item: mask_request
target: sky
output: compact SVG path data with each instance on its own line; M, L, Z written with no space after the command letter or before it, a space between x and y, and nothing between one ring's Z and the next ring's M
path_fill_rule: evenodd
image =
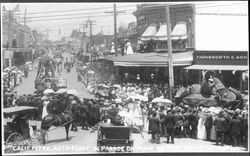
M93 27L93 34L96 34L101 31L105 34L113 35L114 29L114 18L111 13L106 13L113 11L113 3L19 3L20 9L21 16L20 21L23 22L23 16L26 7L27 13L27 25L32 28L44 33L49 33L49 39L54 40L58 40L64 36L69 36L73 28L74 29L78 29L89 32L89 27L83 29L84 26L81 24L85 24L88 19L88 15L90 20L95 21ZM242 13L247 14L248 12L247 2L236 1L230 2L214 1L208 1L206 2L191 2L196 4L197 9L196 10L197 13ZM131 22L136 21L136 19L132 12L136 11L136 7L138 3L116 3L118 11L126 11L117 15L117 27L121 26L125 26ZM6 10L12 10L18 3L5 3L0 5L1 7L5 6ZM170 4L189 3L189 2L177 2L173 3L169 2ZM55 20L55 18L73 18L71 19L67 19ZM61 30L61 34L59 34L59 29ZM52 19L50 20L43 20L45 19ZM49 12L51 13L44 13Z

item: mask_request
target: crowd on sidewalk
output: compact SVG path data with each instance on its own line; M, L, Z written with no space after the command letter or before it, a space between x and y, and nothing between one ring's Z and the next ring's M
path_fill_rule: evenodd
M104 83L108 91L106 96L100 98L107 98L110 102L115 101L114 103L118 103L117 107L120 111L125 116L124 121L136 126L140 128L141 131L146 131L152 135L152 143L160 143L160 138L167 136L167 143L171 142L174 143L174 137L183 138L189 137L195 139L200 139L210 141L214 141L218 144L221 143L222 145L226 144L234 146L243 146L247 147L248 139L248 105L244 105L244 109L231 110L220 106L212 107L207 107L203 105L196 106L180 104L179 102L177 106L177 101L173 101L173 105L160 105L151 101L155 98L165 98L169 99L169 88L168 84L156 84L158 83L147 84L139 83L135 79L134 83L128 83L125 75L123 80L120 80L121 83L113 85L110 83L110 78L107 78L101 74L101 81L96 82L96 84ZM85 67L85 73L89 70L95 70L96 72L105 73L111 76L110 72L100 65L96 64L95 66L89 66ZM136 99L135 101L126 102L125 99L132 96L143 96L149 99L145 101ZM182 86L174 87L173 93L173 97L179 89L184 87ZM91 92L95 94L94 88Z

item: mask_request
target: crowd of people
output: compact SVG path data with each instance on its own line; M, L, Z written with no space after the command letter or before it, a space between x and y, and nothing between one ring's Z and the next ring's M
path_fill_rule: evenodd
M124 120L125 124L138 126L141 131L145 131L151 134L153 143L160 143L160 138L167 136L167 142L174 142L175 137L181 138L184 137L189 137L195 139L201 139L209 141L214 141L218 144L221 143L222 145L226 144L234 146L243 146L247 147L248 137L248 105L245 105L243 109L230 110L221 106L212 107L208 107L204 105L195 106L189 105L185 105L174 100L172 105L160 105L156 103L152 103L152 99L160 97L169 99L169 88L168 84L160 84L154 83L150 84L136 83L138 82L130 83L126 82L126 74L124 80L121 80L117 88L117 84L113 85L108 80L104 78L107 81L102 81L107 87L109 100L113 99L116 103L115 107L121 110L118 112L126 112L121 114L125 116ZM137 99L129 104L125 101L125 98L139 95L149 98L145 101L141 101ZM173 88L173 97L176 93L183 86L178 86ZM97 65L96 69L104 69ZM104 96L100 96L98 97L107 98ZM91 69L95 69L92 65ZM97 92L91 92L95 94Z
M169 88L168 84L154 84L132 83L128 83L125 81L119 84L106 83L101 86L106 89L108 94L105 96L100 96L96 99L80 98L73 94L65 92L63 93L37 94L33 94L17 96L16 92L5 91L4 100L4 107L22 106L22 105L38 107L39 113L38 118L42 119L46 113L58 113L62 104L72 104L72 111L75 120L73 121L71 129L77 131L79 124L83 130L94 129L100 124L109 125L132 126L137 128L140 133L145 132L151 135L151 142L154 143L160 144L162 137L166 137L167 143L174 143L174 138L185 138L189 137L195 139L200 139L210 141L214 141L218 144L221 143L222 145L226 144L234 146L248 146L248 104L244 105L243 109L231 110L220 106L212 107L208 107L205 105L189 105L173 101L167 102L163 100L169 98ZM181 88L177 87L172 94L174 95ZM92 69L96 69L92 66L89 66L86 71L87 72ZM98 89L94 88L93 94L98 94ZM96 84L100 83L98 79L94 79L97 81Z

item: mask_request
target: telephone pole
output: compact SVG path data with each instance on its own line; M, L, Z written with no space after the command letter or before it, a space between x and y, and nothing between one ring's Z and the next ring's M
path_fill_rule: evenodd
M93 42L92 33L92 26L96 24L93 23L97 21L93 21L89 19L88 18L87 24L91 25L90 26L90 45L93 46Z
M120 13L125 13L125 11L117 11L116 8L116 4L114 4L114 11L112 12L104 12L107 13L113 13L114 17L114 44L115 54L116 58L118 55L118 51L117 48L118 50L117 43L117 14Z
M169 5L167 4L165 8L166 12L166 16L167 30L166 29L167 33L168 47L168 58L169 74L169 82L170 100L173 101L173 96L172 94L174 83L173 65L172 51L171 34L171 25L170 16Z

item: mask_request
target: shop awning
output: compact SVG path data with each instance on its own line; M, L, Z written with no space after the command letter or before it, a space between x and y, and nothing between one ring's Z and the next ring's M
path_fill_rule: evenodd
M186 22L177 22L177 23L174 28L171 34L171 40L186 39L187 39L187 33ZM167 40L167 27L166 23L163 23L160 27L156 35L155 34L155 39L157 40L164 41L162 40Z
M114 64L114 66L136 67L164 67L168 66L168 54L166 53L135 53L131 55L120 56L116 57L114 55L110 55L106 56L105 57L104 59L112 61ZM193 58L193 51L187 51L189 52L173 53L173 66L188 66L192 64Z
M186 22L177 22L177 23L174 28L171 34L171 39L174 40L183 39L187 39L187 29Z
M167 40L167 27L166 23L165 23L161 25L155 37L156 40Z
M192 65L183 69L192 70L220 70L235 71L246 71L248 70L248 66L240 65Z
M155 39L154 38L157 32L157 24L153 23L149 25L146 29L144 33L142 34L141 39L142 40L146 41L151 39Z

